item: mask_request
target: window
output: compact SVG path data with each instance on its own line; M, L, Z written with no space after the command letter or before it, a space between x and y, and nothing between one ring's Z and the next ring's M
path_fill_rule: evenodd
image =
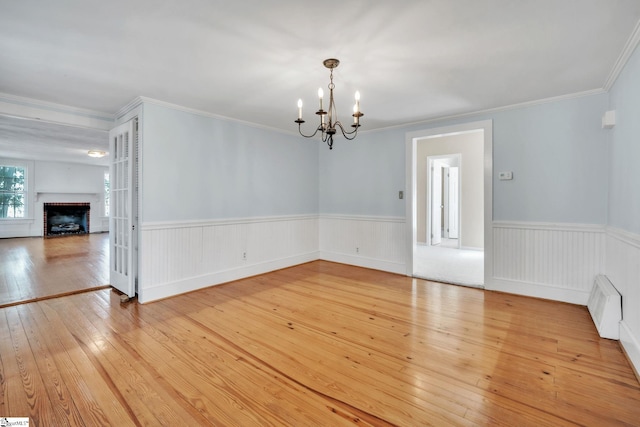
M104 175L104 216L108 217L110 214L110 177L109 172L105 172Z
M27 184L26 180L27 172L27 168L19 165L0 164L0 218L26 218Z

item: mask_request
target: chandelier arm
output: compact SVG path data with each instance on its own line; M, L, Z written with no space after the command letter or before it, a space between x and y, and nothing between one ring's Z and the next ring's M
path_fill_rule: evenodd
M339 127L344 138L348 140L353 140L356 138L358 129L359 126L354 129L354 130L350 132L346 131L342 124L339 121L334 124ZM351 137L349 136L352 135Z
M299 134L304 137L307 138L311 138L315 136L321 128L321 126L318 126L313 134L309 135L305 135L301 130L301 123L297 123L299 124Z

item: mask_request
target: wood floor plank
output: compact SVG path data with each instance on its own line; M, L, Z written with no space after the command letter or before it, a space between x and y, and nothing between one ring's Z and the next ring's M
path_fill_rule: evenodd
M538 426L613 425L640 426L640 387L617 342L600 339L583 307L499 293L440 284L372 270L318 261L148 304L120 303L117 293L104 290L0 309L0 410L10 416L33 415L33 425L231 425L313 426L368 425Z
M328 396L339 402L349 401L351 406L364 411L365 407L363 389L370 395L378 395L376 406L383 407L392 412L401 411L397 407L393 407L389 401L398 401L397 397L390 395L382 396L374 384L361 384L359 388L352 387L353 378L348 374L339 380L332 376L344 371L346 366L340 366L343 362L343 356L326 353L321 344L310 354L300 347L300 343L286 331L295 331L284 324L275 325L265 322L255 323L251 317L238 318L217 313L212 310L205 310L192 317L212 329L214 326L208 321L214 318L215 331L227 340L232 340L243 348L250 349L250 353L259 360L268 360L268 366L287 378L320 396ZM388 419L379 415L384 409L375 410L369 407L365 411L381 419ZM413 407L413 413L424 412L424 408ZM431 418L438 419L442 415L433 413ZM463 420L458 420L457 425L464 425ZM278 342L281 346L270 344Z
M23 391L29 408L29 413L20 415L21 417L28 416L34 420L36 424L44 423L44 420L52 420L54 424L59 421L56 417L41 376L38 370L36 361L22 324L16 307L7 308L6 314L8 327L11 337L15 357ZM19 387L20 383L13 385Z
M344 318L340 312L323 311L330 320L325 320L324 325L330 322L331 326L329 330L333 331L343 328L339 333L335 333L335 337L342 337L349 342L356 342L375 351L376 347L372 346L373 340L370 338L374 335L378 338L374 341L380 344L380 339L386 340L380 345L384 347L398 349L403 347L403 342L408 339L413 343L413 339L410 335L409 328L401 329L407 326L397 319L393 321L371 313L367 313L363 316L350 318ZM472 354L478 346L470 340L452 340L452 334L447 332L448 341L442 340L440 344L435 343L433 338L429 342L429 349L435 348L441 353L451 353L450 357L455 357L455 352ZM545 365L539 360L521 361L519 356L512 356L508 362L510 366L510 371L514 372L514 364L522 364L527 363L529 367L533 364L539 364L538 374L534 373L536 382L544 382L549 380L542 372L553 370L549 365ZM318 324L320 318L313 318L313 314L307 311L304 318L296 318L294 313L289 313L289 318L294 319L297 325L300 322L307 325ZM426 354L415 353L415 359L427 359L432 356ZM363 337L356 331L365 329L369 332L369 336ZM252 295L252 300L258 300L262 295ZM491 351L489 347L483 346L483 351ZM456 347L454 351L449 350L453 343ZM265 303L261 308L268 309L269 305ZM393 327L399 326L394 332ZM460 367L453 366L457 369Z
M260 360L240 348L236 345L225 340L213 330L191 318L177 316L174 322L160 324L166 334L179 340L175 343L189 351L189 358L208 365L213 369L226 374L218 380L235 394L245 394L244 402L259 412L267 413L271 412L279 424L292 425L300 422L300 419L291 418L290 414L297 412L299 407L305 406L303 425L322 425L327 415L327 402L297 383L287 383L287 379ZM354 419L362 415L343 405L335 405L341 407L332 409L336 411L340 410L348 419ZM267 403L275 399L278 403L278 407ZM254 384L264 384L258 389L251 386ZM214 354L210 351L212 344L217 350ZM247 365L252 366L251 370L246 369ZM276 407L278 412L273 411Z
M95 233L84 235L72 235L56 238L47 239L39 237L0 239L0 307L7 306L22 302L42 299L105 286L109 283L109 233Z
M119 312L109 317L110 321L121 330L121 338L141 357L148 361L156 376L161 377L170 383L176 397L180 397L200 413L204 420L212 424L235 425L250 425L256 422L252 418L252 414L245 411L237 410L230 412L222 410L216 402L223 402L223 406L242 408L242 404L213 384L214 373L200 371L191 369L188 359L180 348L171 342L168 337L156 328L153 323L143 321L140 327L129 329L131 323ZM147 310L146 306L140 309Z
M103 300L95 300L91 294L77 296L73 301L77 308L82 311L91 323L87 328L95 331L97 344L103 341L109 342L114 351L107 351L108 357L113 359L113 369L109 370L110 375L114 377L117 383L126 382L125 390L129 393L135 393L137 402L153 409L153 415L160 425L198 425L206 421L197 409L189 406L187 410L181 405L172 405L167 402L177 401L175 390L167 381L161 381L158 388L159 379L155 370L144 358L139 357L135 349L128 345L124 335L124 330L118 328L113 323L109 305ZM77 325L80 334L86 325ZM136 410L136 402L127 402ZM105 350L104 344L99 347L102 354ZM118 311L127 310L120 307ZM156 424L147 420L149 424Z
M8 310L4 310L0 312L0 377L0 404L1 414L15 414L15 416L28 416L30 412L30 407L28 402L26 393L24 391L20 374L21 372L18 363L7 317Z
M78 316L66 323L69 329L86 347L93 355L96 364L100 365L99 371L106 381L112 381L115 387L122 392L123 399L133 415L137 423L141 425L197 425L200 420L192 417L188 412L169 404L173 396L163 392L163 388L155 387L155 380L141 359L124 346L118 334L110 326L96 311L95 300L84 295L78 295L72 302L77 310L82 312L83 316Z
M431 361L442 356L438 354L430 355L422 355L416 351L414 356L411 357L410 365L420 364L420 360ZM385 347L397 350L403 348L400 342L395 342L391 343L385 343ZM473 378L473 376L479 377L484 371L467 371L464 376ZM532 385L536 385L529 381L519 380L528 386L527 391L529 395L533 393ZM510 360L505 361L510 367L511 375L514 371L514 364L518 361ZM374 336L375 335L379 336L382 335L371 331L373 327L369 326L363 327L361 329L366 329L370 335ZM372 348L366 345L367 341L372 337L365 337L364 346L366 348L368 347L368 351L374 352L380 350ZM453 366L452 374L461 372L460 366ZM348 337L345 342L352 343L354 339L353 337ZM536 376L535 380L543 379L543 382L545 378L541 375ZM335 318L335 313L328 313L331 318ZM428 366L426 365L419 368L428 370ZM431 377L439 374L435 372L431 372ZM432 394L429 399L432 401L434 397ZM458 346L457 351L461 352L460 346ZM298 323L295 323L296 327L300 327ZM434 363L438 366L442 365L439 363ZM451 407L446 409L451 412ZM393 356L390 352L387 356ZM450 363L454 361L454 359L450 359ZM553 391L547 391L547 393L553 393ZM359 327L355 326L353 327L357 329ZM387 372L388 368L383 371ZM344 338L344 334L340 335ZM431 347L432 343L428 345ZM517 373L517 366L515 371Z
M304 367L311 366L322 366L322 360L327 359L326 364L331 367L340 378L347 378L352 383L367 389L370 394L376 391L376 383L366 377L358 377L354 379L348 366L352 362L349 353L330 360L331 353L325 355L321 350L326 344L335 347L335 343L326 343L322 341L322 336L317 336L312 340L315 344L314 348L305 353L304 338L300 341L292 341L287 343L286 348L295 348L295 355L287 354L279 354L280 359L278 369L285 370L284 366L290 366L298 360L302 360L300 369L304 371ZM290 325L284 321L279 324L267 325L266 329L254 332L250 331L240 331L241 325L255 325L251 318L237 319L237 323L230 319L226 318L214 322L219 325L234 325L235 329L229 331L230 336L234 333L246 334L247 338L245 345L250 345L260 340L265 340L262 344L263 349L267 347L269 342L281 342L285 339L274 335L270 335L270 331L278 330L287 331L291 328L298 331L302 325L296 323ZM353 400L353 396L361 394L361 390L350 389L348 384L331 384L335 392L347 394ZM387 396L386 400L393 402L392 412L403 406L403 401L393 401L403 394L402 387L393 391L393 396ZM415 414L425 411L431 404L435 397L431 394L430 400L420 402L420 410L411 407L408 411ZM455 409L451 402L447 401L444 408L438 408L448 414L456 413ZM462 420L441 419L441 423L462 425ZM314 378L323 378L323 372L316 370L307 374ZM439 415L431 413L425 413L421 419L439 419ZM277 349L268 349L272 352L268 355L271 360L279 356ZM330 394L332 389L320 389L324 393ZM357 367L361 370L366 370L366 365L361 364ZM410 381L404 387L411 387L414 381ZM344 367L342 357L346 358L346 364ZM297 379L301 382L305 382L305 379ZM288 339L296 339L288 335ZM404 359L405 355L398 358ZM367 360L366 356L361 360ZM339 399L343 397L333 396ZM369 348L367 352L373 351Z
M82 345L67 327L63 319L68 319L75 315L72 304L65 304L63 309L53 307L48 303L55 300L49 300L36 303L41 309L49 327L48 332L53 341L49 344L56 349L56 362L74 402L78 407L85 424L101 426L130 424L131 420L125 407L119 403L118 396L111 391L110 384L100 380L100 376L96 376L96 370Z
M80 426L84 425L81 415L71 397L66 384L61 377L59 369L55 361L54 352L58 349L47 340L51 333L47 327L47 322L42 322L41 310L36 304L31 305L22 305L16 307L30 343L31 348L49 399L52 403L57 425L63 425Z

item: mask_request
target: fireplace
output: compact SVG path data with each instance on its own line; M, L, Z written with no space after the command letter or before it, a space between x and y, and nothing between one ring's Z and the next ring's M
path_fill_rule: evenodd
M44 237L51 237L71 235L86 234L90 232L90 203L44 203L44 216L43 220L44 232Z

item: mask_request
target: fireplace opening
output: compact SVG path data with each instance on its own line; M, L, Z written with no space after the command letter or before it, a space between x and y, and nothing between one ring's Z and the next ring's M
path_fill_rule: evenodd
M69 235L87 234L90 230L90 203L44 203L44 232L45 237L51 237Z

